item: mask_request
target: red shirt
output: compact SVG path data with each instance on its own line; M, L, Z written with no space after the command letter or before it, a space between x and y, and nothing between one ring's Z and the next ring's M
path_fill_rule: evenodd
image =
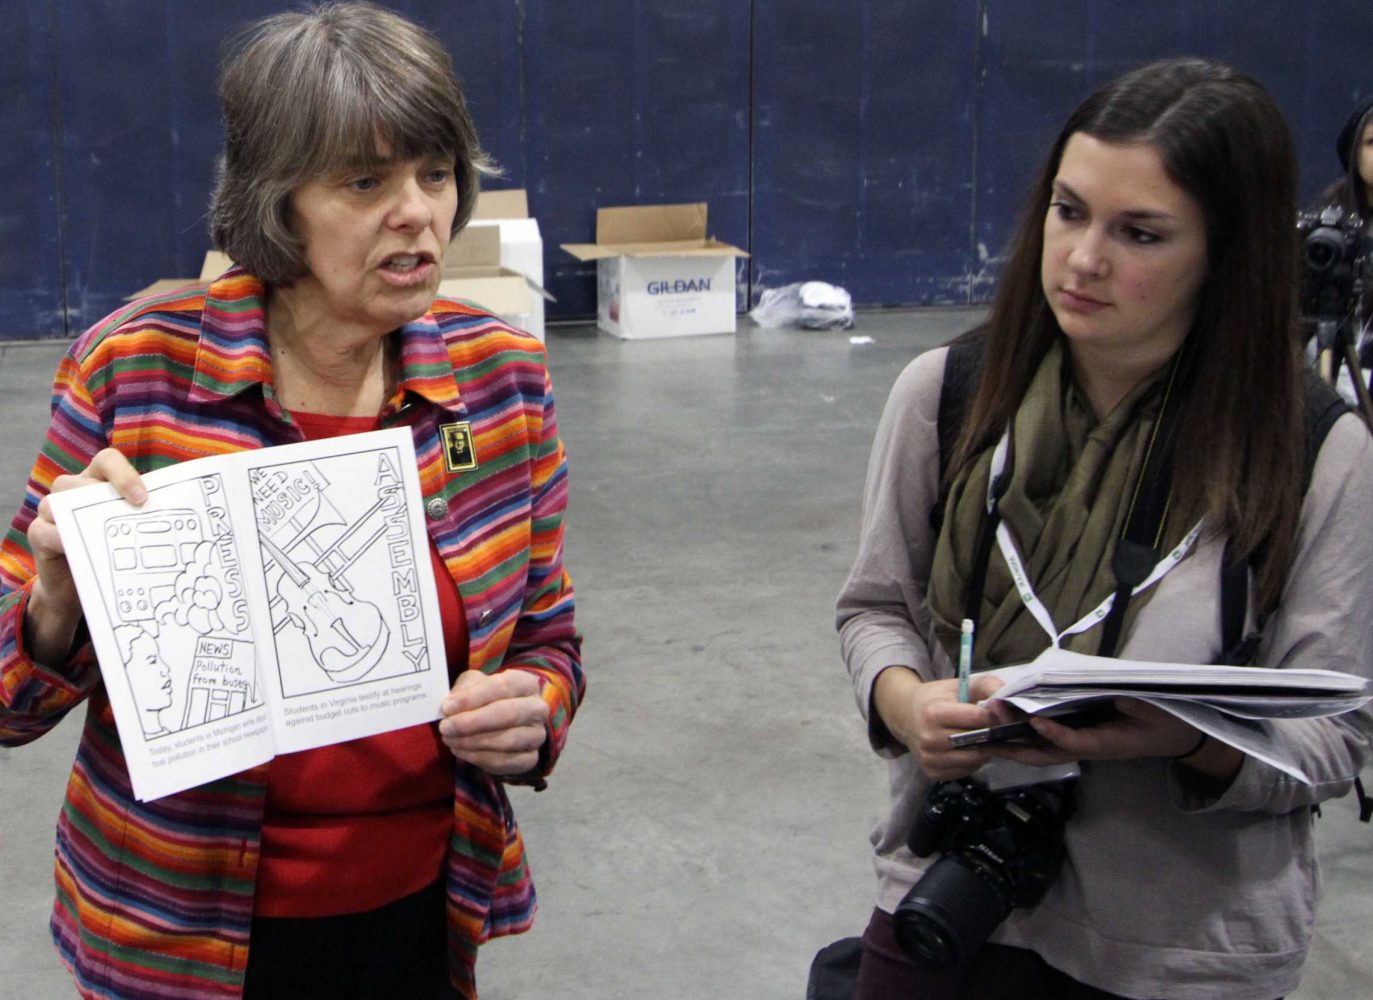
M438 736L435 722L274 758L270 767L253 915L271 917L313 917L372 910L420 889L441 876L453 819L453 758ZM459 591L431 543L430 547L451 681L467 663L468 636ZM374 418L340 418L292 411L292 417L309 440L375 430L380 423Z

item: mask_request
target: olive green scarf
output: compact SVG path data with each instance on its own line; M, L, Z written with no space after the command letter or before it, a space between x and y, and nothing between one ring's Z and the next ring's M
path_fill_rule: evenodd
M1111 561L1117 539L1121 536L1161 403L1165 371L1136 387L1101 422L1074 386L1060 341L1044 357L1013 419L1014 458L1009 486L999 503L1000 515L1012 534L1031 584L1060 632L1078 621L1117 589ZM951 657L955 657L967 586L973 573L994 448L987 448L952 485L934 557L928 595L937 635ZM1015 591L1007 564L994 544L988 567L976 634L973 668L978 669L1030 661L1051 641ZM1102 631L1099 625L1063 639L1062 647L1086 654L1097 653ZM1163 544L1171 548L1190 527L1174 517L1166 527ZM1134 615L1153 591L1149 587L1130 601L1121 633L1126 636Z

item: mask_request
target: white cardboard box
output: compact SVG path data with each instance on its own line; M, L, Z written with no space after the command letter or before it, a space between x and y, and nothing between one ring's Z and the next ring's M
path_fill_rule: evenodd
M533 284L536 294L531 296L531 307L528 314L512 318L502 316L511 324L536 336L541 342L545 340L545 298L549 298L544 291L543 243L537 220L529 217L527 195L523 189L481 191L468 228L495 227L500 233L500 266L523 275Z
M458 234L445 253L442 277L438 290L439 295L467 301L495 314L508 324L525 330L536 298L525 276L500 265L500 231L495 227L469 227Z
M602 329L625 340L736 332L735 259L749 255L741 249L707 237L707 206L703 203L690 204L602 208L597 211L597 242L593 244L563 244L563 248L579 259L597 261L598 325Z

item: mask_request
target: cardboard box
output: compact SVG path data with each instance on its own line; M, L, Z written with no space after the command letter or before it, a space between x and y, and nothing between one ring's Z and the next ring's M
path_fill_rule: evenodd
M486 222L529 218L527 192L522 188L509 189L481 190L470 220Z
M707 206L703 203L686 204L602 208L597 211L596 244L564 244L562 248L581 260L597 262L599 328L626 340L736 332L735 258L749 256L745 251L707 236Z
M545 338L545 300L554 301L544 290L543 242L537 221L529 216L527 195L524 189L481 191L469 227L495 227L500 233L500 266L524 275L530 282L535 293L531 301L531 310L524 322L511 322L516 326L534 335L542 342Z
M534 301L542 298L531 289L528 279L524 275L500 265L501 249L500 230L495 227L474 227L468 226L450 245L445 254L441 281L438 290L439 295L468 301L493 313L512 326L527 331L533 315Z
M204 257L198 278L161 278L125 297L125 301L153 294L194 286L207 286L234 265L232 261L226 254L211 249Z

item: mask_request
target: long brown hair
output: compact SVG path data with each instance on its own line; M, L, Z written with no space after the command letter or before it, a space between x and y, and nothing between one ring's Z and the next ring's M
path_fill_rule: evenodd
M1225 65L1197 59L1173 59L1147 64L1101 87L1068 117L1040 171L1016 231L987 325L985 360L948 473L955 478L1000 432L1017 409L1044 354L1061 332L1044 295L1040 276L1044 222L1061 156L1069 137L1080 132L1109 143L1146 143L1158 151L1170 179L1202 206L1206 226L1208 267L1190 337L1191 363L1182 405L1173 488L1173 504L1191 517L1206 514L1209 525L1230 539L1235 557L1253 560L1261 610L1277 606L1293 550L1304 485L1302 374L1296 327L1296 159L1288 127L1271 96L1254 79Z

